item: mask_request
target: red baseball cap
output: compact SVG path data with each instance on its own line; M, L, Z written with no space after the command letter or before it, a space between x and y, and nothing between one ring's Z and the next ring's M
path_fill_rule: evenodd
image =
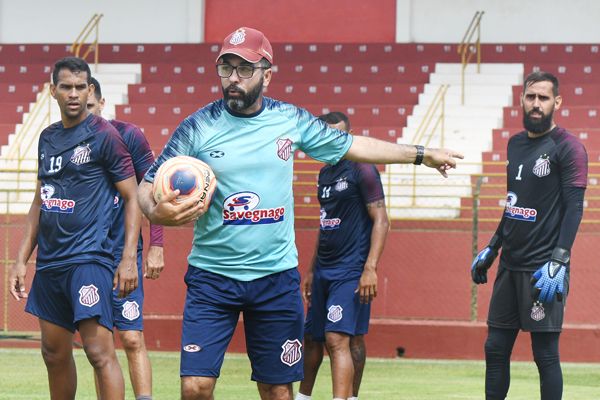
M273 51L270 43L262 32L252 28L245 27L241 27L227 36L224 41L220 52L217 58L217 62L224 54L232 54L237 55L249 62L254 63L259 62L263 57L273 64Z

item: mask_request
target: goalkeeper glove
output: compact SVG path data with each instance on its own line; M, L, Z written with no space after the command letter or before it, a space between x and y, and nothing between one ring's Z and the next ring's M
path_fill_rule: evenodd
M488 246L481 251L474 259L471 266L471 276L474 283L479 284L483 284L487 283L487 270L490 268L498 254L498 249L501 244L500 238L496 235L494 235Z
M570 259L570 252L565 249L557 247L552 252L551 260L546 263L535 272L532 277L532 283L534 286L534 297L537 297L540 302L544 303L552 301L555 293L558 301L562 301L564 292L565 280L566 273Z

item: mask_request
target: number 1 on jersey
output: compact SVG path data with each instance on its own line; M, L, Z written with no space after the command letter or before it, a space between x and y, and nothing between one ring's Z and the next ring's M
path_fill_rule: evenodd
M518 168L518 173L515 179L520 181L521 179L522 181L521 172L522 174L523 165L524 164L520 164Z

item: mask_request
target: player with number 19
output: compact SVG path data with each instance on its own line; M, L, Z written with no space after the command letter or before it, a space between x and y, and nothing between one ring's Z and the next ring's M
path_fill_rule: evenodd
M510 383L510 355L519 330L531 332L533 354L540 376L541 400L561 399L562 393L562 377L558 347L569 286L570 253L582 217L584 193L587 185L587 155L584 147L575 136L555 124L552 113L560 108L562 102L557 78L550 73L536 72L526 76L521 99L525 130L510 138L507 149L507 196L503 217L490 243L480 252L471 265L471 279L478 284L487 283L487 272L501 248L500 263L495 281L488 314L488 336L485 344L486 362L486 399L505 399Z

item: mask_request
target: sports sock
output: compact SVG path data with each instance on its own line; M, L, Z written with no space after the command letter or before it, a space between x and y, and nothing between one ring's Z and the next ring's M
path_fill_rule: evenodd
M311 396L308 396L303 394L299 392L298 392L295 398L295 400L311 400Z

